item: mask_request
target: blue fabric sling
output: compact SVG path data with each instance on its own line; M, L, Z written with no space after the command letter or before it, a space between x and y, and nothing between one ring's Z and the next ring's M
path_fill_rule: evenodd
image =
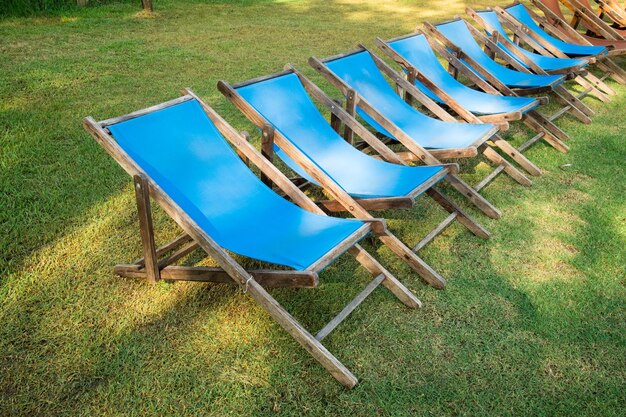
M260 181L231 148L195 99L109 126L110 131L120 146L193 221L223 247L235 253L264 261L287 266L300 270L305 269L363 225L362 221L334 218L309 212L282 198Z
M564 81L565 77L558 75L541 75L529 73L523 73L506 67L496 62L487 55L476 41L467 27L465 21L461 20L456 20L446 23L436 25L437 30L471 57L504 84L511 88L526 88L547 87Z
M350 195L362 198L397 197L405 196L443 169L439 166L404 166L383 161L372 157L358 150L344 140L329 124L316 107L296 74L291 73L237 88L237 92L294 145L301 151ZM310 181L315 182L302 168L279 148L275 147L276 154L292 169Z
M592 56L606 54L608 50L602 46L581 45L565 42L552 36L546 32L535 22L522 4L518 4L504 9L523 24L530 30L551 44L565 54L572 57L583 56Z
M506 96L495 95L473 89L465 85L456 79L443 67L423 34L415 35L387 43L390 47L462 106L473 113L484 115L509 113L523 109L535 101L535 99L526 97ZM414 84L422 91L434 100L441 102L439 98L417 79ZM536 107L536 105L531 108L525 109L524 112Z
M561 70L574 67L583 67L588 65L588 61L584 59L550 57L531 52L515 44L510 38L504 29L499 20L496 12L492 11L481 11L476 13L486 21L503 37L511 42L511 48L515 47L515 49L521 52L529 59L540 67L545 71ZM528 68L526 64L516 57L509 47L499 43L499 46L521 64Z
M424 148L435 149L466 148L495 129L495 125L487 124L475 124L447 122L432 118L420 112L404 101L394 90L384 77L367 51L364 51L326 62L326 66L389 120ZM357 111L362 118L375 129L386 136L393 138L392 134L387 131L361 109L357 107Z

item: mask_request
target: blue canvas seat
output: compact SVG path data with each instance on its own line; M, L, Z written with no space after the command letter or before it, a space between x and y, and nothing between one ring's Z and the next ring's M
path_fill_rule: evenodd
M519 111L525 112L537 107L537 105L529 107L532 103L538 103L532 98L511 96L495 95L472 89L456 79L443 67L423 34L415 34L415 35L389 42L388 45L405 59L414 67L466 109L476 114L484 115L509 113ZM419 80L415 80L415 85L432 99L441 102L439 98L423 84Z
M509 46L524 54L529 59L547 72L579 68L584 67L588 65L588 60L581 58L562 58L546 56L529 51L515 44L509 37L501 23L495 11L478 11L476 13L503 37L511 42ZM516 58L514 53L508 47L499 42L500 47L507 52L522 65L527 66L520 60Z
M301 270L305 269L362 226L362 221L335 218L309 212L282 198L260 181L231 148L196 100L190 100L154 112L109 126L110 131L119 145L193 221L222 247L240 255Z
M442 166L417 166L413 167L389 163L372 157L356 149L335 132L315 106L295 73L289 73L284 75L236 88L237 92L292 143L303 152L330 177L352 196L363 198L398 197L407 195L413 190L442 171ZM276 154L292 169L310 181L316 183L301 167L277 147L275 147Z
M530 88L545 88L557 85L564 81L565 77L558 75L543 75L520 72L506 67L495 61L487 55L476 41L469 30L465 21L459 19L449 22L435 25L437 30L469 56L476 61L501 82L511 88L517 88L521 89Z
M487 139L496 129L494 125L488 124L474 124L447 122L432 118L420 112L404 101L394 90L384 77L367 51L362 51L340 58L326 61L325 65L335 74L380 112L389 120L406 133L424 148L433 149L465 148L474 145L482 138ZM358 114L369 124L381 133L393 139L393 135L386 130L364 111L357 107Z
M601 46L582 45L565 42L552 36L542 29L532 18L525 8L524 4L517 4L503 9L507 11L507 12L521 23L525 25L528 29L548 42L565 54L571 57L583 57L601 55L608 53L607 47Z

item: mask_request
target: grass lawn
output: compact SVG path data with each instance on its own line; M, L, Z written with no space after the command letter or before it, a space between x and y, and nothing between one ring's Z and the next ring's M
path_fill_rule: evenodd
M389 37L409 32L422 20L443 20L463 11L467 3L458 1L156 1L157 17L142 16L138 4L113 4L49 16L0 20L0 416L227 415L382 415L623 416L626 405L626 203L626 140L626 87L610 83L619 93L608 105L589 98L584 100L597 112L592 125L584 126L568 116L557 123L571 135L571 152L563 155L540 143L526 153L545 171L531 188L523 188L501 175L484 193L504 214L497 222L469 209L494 235L485 243L455 224L421 254L450 282L442 292L426 286L387 250L369 242L366 246L425 302L421 311L407 310L385 290L378 290L324 343L361 381L353 391L344 390L242 291L226 285L149 284L112 276L112 265L141 257L131 180L81 128L81 119L89 114L101 120L176 97L181 87L192 87L237 128L256 131L214 88L219 78L234 82L277 71L290 61L334 95L339 95L305 64L310 55L323 57L350 49L360 41L372 46L374 36ZM319 289L271 291L310 331L316 331L361 289L369 276L344 256L322 274ZM413 243L445 216L426 197L411 211L381 213L401 238ZM162 241L179 234L175 225L157 210L154 225ZM529 133L514 129L506 135L518 146ZM464 177L475 182L484 171L484 163ZM476 9L493 2L482 0L471 3Z

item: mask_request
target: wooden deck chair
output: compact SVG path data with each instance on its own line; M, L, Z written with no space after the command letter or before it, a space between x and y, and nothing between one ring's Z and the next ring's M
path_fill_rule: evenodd
M346 211L360 218L374 218L368 210L375 210L412 207L417 197L423 193L430 196L449 213L448 217L423 238L411 251L417 252L424 247L456 219L476 235L488 239L489 233L434 187L438 182L459 171L457 164L443 165L409 166L381 141L339 106L293 66L284 71L233 85L221 80L218 85L220 91L263 131L263 153L272 159L274 154L309 184L320 186L335 199L317 202L328 211ZM337 121L345 123L349 130L357 135L379 153L381 160L360 151L339 135ZM446 282L430 273L423 275L424 264L422 260L415 269L429 284L439 287ZM402 258L407 258L410 249L393 238L390 248ZM313 97L336 117L334 123L329 123L317 109Z
M599 16L594 10L588 0L558 0L571 11L574 15L570 25L576 29L581 22L587 30L587 33L593 37L598 37L610 40L625 40L626 29L620 26L619 23L611 19L612 9L610 14L604 14L601 7ZM608 18L612 22L607 22L602 18Z
M504 85L511 91L523 96L548 92L563 106L556 114L556 118L568 112L580 121L587 124L591 123L591 117L595 113L562 85L566 78L561 75L542 75L534 74L504 52L484 34L459 17L455 19L435 25L424 23L424 29L448 48L454 48L454 53L462 53L462 60L467 62L470 67L494 85ZM486 52L482 48L479 42L486 48L503 59L512 69L497 62Z
M357 378L321 344L321 340L379 285L383 284L410 309L420 307L420 301L374 258L357 244L368 233L385 233L385 222L379 219L354 220L329 217L279 171L213 110L188 89L181 98L123 116L98 122L91 117L84 118L84 127L134 180L144 254L144 258L130 265L118 265L114 272L125 277L172 280L234 283L239 286L252 298L339 382L350 389L357 384ZM334 319L315 336L309 334L263 287L316 287L319 272L346 251L374 276L373 281ZM155 247L150 208L150 196L185 231L181 237L159 248ZM170 265L199 247L218 264L219 268L179 267ZM227 143L235 146L242 156L255 165L278 186L294 203L287 201L263 184ZM230 252L290 269L286 270L273 269L246 270L231 256ZM169 251L173 253L158 260Z
M594 0L598 5L598 12L597 10L598 17L602 19L606 16L613 21L613 27L621 29L626 29L626 9L615 0Z
M358 113L364 121L379 133L402 144L409 151L398 154L407 161L420 161L429 165L439 164L439 159L476 157L479 152L497 168L476 186L472 187L455 175L449 177L451 185L470 200L474 205L490 217L499 219L499 211L478 192L503 171L521 185L531 185L531 181L490 146L487 141L503 151L532 175L540 175L542 171L507 142L497 135L498 128L493 125L461 123L431 99L417 89L391 67L361 44L356 50L321 60L311 56L309 63L328 80L338 88L347 99L346 106L351 115ZM385 75L440 119L431 118L403 100L386 80Z
M580 98L589 93L604 102L609 102L609 95L616 95L616 92L597 77L586 69L590 60L586 58L561 58L541 55L523 48L519 43L515 43L509 36L495 11L491 10L474 11L470 8L466 8L466 12L479 26L483 28L486 32L499 47L503 51L522 65L537 74L565 74L585 89ZM508 26L506 22L503 24Z
M498 90L468 68L448 50L435 41L430 42L427 36L417 29L416 32L386 41L376 38L377 45L405 70L408 80L430 98L447 106L468 122L473 123L478 119L484 122L497 123L520 120L536 134L517 149L522 152L541 139L563 153L568 152L569 148L561 139L568 139L567 135L555 125L540 114L537 108L545 99L504 95ZM450 74L459 71L475 84L477 90L467 86ZM435 51L448 62L448 71L441 65Z
M560 57L592 57L596 59L595 65L607 75L622 84L626 84L626 72L609 57L611 56L626 53L626 43L621 51L618 45L606 40L604 45L585 35L578 32L567 23L559 7L558 0L529 0L544 13L545 17L540 16L532 10L517 2L504 8L498 7L493 8L501 18L517 28L516 34L530 44L534 43L533 48L542 55Z

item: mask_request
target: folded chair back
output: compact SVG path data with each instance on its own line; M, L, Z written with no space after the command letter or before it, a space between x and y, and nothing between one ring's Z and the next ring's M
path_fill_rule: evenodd
M186 213L221 246L235 253L264 261L292 267L299 270L305 269L349 234L362 226L362 222L341 220L308 212L282 198L260 181L231 148L196 100L191 99L164 109L107 126L119 145L176 203Z

